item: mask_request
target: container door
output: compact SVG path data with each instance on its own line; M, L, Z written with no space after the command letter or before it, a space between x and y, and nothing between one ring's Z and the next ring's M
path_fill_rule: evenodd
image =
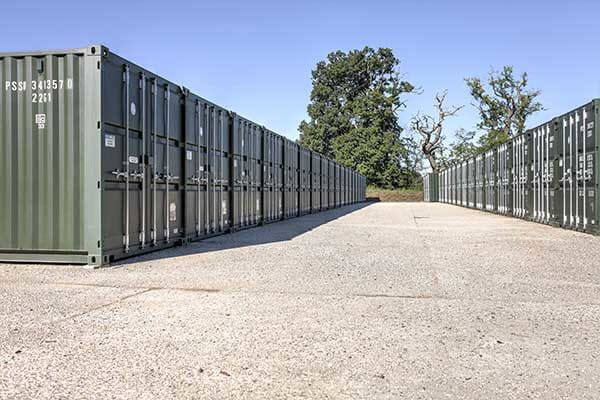
M595 113L592 105L588 105L576 111L575 120L576 131L575 148L577 148L576 183L576 188L578 196L576 206L576 218L577 228L584 230L588 230L596 225L595 209L594 206L596 194L594 182L595 158Z
M137 74L131 72L128 65L111 64L107 63L104 70L104 85L116 93L121 93L120 100L115 102L119 110L111 110L105 113L104 118L111 125L105 125L103 133L102 159L103 165L103 190L102 195L103 209L103 248L112 251L129 253L134 248L146 246L144 219L136 206L145 200L142 189L146 182L145 168L143 157L143 142L133 129L133 125L140 121L144 123L143 115L145 111L143 104L138 114L141 96L136 89L138 87Z
M185 166L185 229L186 237L191 240L205 236L208 232L207 209L207 191L206 187L207 183L207 172L206 149L207 147L204 122L205 122L204 111L205 106L198 98L188 95L185 100L186 133Z
M542 166L543 162L542 157L542 148L541 143L543 140L543 129L533 129L533 139L532 154L533 160L532 164L533 176L532 184L533 190L533 209L532 216L534 221L541 221L542 217L543 208L541 204L543 188L542 181Z
M561 223L563 227L570 227L573 223L572 191L573 182L572 178L571 157L571 118L567 116L562 118L561 125L561 133L560 137L561 141L561 147L562 151L560 152L559 161L560 174L561 178L559 180L561 189L562 205L563 214Z

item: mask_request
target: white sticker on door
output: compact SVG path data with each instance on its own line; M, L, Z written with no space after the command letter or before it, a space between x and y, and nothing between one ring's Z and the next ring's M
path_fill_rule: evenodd
M171 202L169 206L169 221L172 222L176 221L177 213L177 207L175 202Z
M114 148L116 145L116 140L115 135L107 134L105 134L105 147L107 147Z
M193 161L193 155L192 151L188 151L190 150L186 151L186 159L191 161L192 159Z

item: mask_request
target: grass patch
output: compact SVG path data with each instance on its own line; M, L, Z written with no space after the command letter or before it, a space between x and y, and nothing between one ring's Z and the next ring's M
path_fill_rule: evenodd
M398 189L392 190L373 187L368 187L366 195L368 200L374 201L389 202L419 202L423 201L423 191L419 189Z

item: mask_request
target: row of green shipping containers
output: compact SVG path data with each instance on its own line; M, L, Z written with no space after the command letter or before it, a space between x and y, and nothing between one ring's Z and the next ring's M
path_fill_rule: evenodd
M570 229L598 234L598 212L600 208L598 192L599 144L600 132L598 116L600 100L596 99L587 104L555 118L512 138L508 142L477 156L455 164L436 174L429 174L423 179L427 184L424 197L426 201L439 202L488 211Z
M0 75L3 83L0 99L0 262L59 262L101 265L117 259L237 230L364 201L366 184L363 176L252 121L194 94L187 89L150 72L100 46L92 46L83 49L60 51L0 54Z

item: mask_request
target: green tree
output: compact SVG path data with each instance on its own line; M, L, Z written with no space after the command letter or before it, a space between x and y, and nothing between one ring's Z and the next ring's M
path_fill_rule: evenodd
M478 109L481 119L477 126L485 132L479 139L480 151L485 151L497 145L505 142L511 137L524 132L527 118L534 113L544 109L542 104L536 100L540 94L540 90L527 89L528 81L528 75L524 73L515 79L512 66L505 66L501 72L491 71L488 78L488 85L487 89L479 78L470 78L464 79L475 101L474 106Z
M445 160L446 164L456 161L460 161L466 158L473 157L481 151L479 147L474 140L476 133L475 131L468 131L462 128L455 131L455 140L450 145L448 149L448 155Z
M401 95L415 91L414 86L401 78L399 70L399 61L388 48L373 49L366 47L361 50L354 50L347 52L337 51L329 54L325 60L318 63L312 73L312 89L308 108L309 121L302 121L299 127L300 135L300 143L351 168L366 176L369 184L390 188L400 187L404 183L401 159L405 150L401 136L402 130L398 123L398 113L406 106Z

